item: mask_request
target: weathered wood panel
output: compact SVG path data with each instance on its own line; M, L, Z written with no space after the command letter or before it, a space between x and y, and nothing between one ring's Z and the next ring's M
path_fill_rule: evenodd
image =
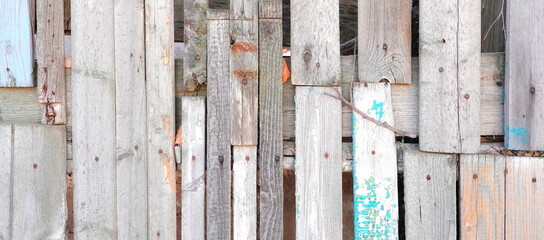
M460 156L460 213L461 217L460 222L460 231L461 239L504 239L505 199L505 172L506 164L505 157L500 155L466 155L464 154Z
M42 124L66 124L66 99L64 57L64 29L63 0L36 1L37 29L36 49L37 67L37 87L39 99L38 100L42 108Z
M411 7L411 0L384 1L378 0L359 0L358 3L358 53L359 81L364 82L379 82L385 79L391 83L406 84L410 84L411 80Z
M390 130L364 119L361 115L354 113L353 118L353 155L354 223L355 239L398 239L398 214L397 158L395 142L395 133ZM359 109L380 122L386 122L394 127L393 111L391 100L391 85L387 83L365 83L354 87L354 105Z
M230 7L231 11L230 15L230 19L241 20L254 20L258 18L259 10L259 1L255 0L231 0L230 3Z
M482 29L481 33L482 43L482 52L505 52L505 31L504 33L505 16L506 12L504 10L505 4L505 0L482 0L481 13L481 17Z
M233 239L257 239L257 188L256 184L257 178L257 146L234 146L233 149L233 225Z
M114 37L114 5L112 1L105 0L72 2L72 92L73 149L74 217L74 239L113 239L117 237L116 170L117 163L116 156L115 66Z
M206 112L205 97L182 97L182 150L181 155L182 163L182 185L181 189L182 193L182 210L181 227L182 239L193 240L205 239L205 195L206 187L205 183L206 147Z
M207 50L206 46L207 38L207 28L206 13L208 6L208 0L184 0L184 35L185 53L183 56L183 82L182 89L186 91L195 91L202 84L206 83L206 76Z
M282 40L282 24L281 19L261 19L259 22L259 47L259 153L260 185L259 212L259 229L260 239L264 240L273 239L283 239L283 173L282 160L283 156L282 151L282 108L283 104L282 99L282 58L281 54Z
M260 1L259 2L259 18L262 19L281 19L282 17L282 0L262 0ZM283 36L282 30L279 35ZM280 43L281 47L282 43Z
M11 124L0 124L0 146L0 205L5 207L0 208L0 239L11 239L11 224L12 220L11 215L12 204L11 197L14 190L12 185L13 159L13 139L14 129Z
M457 239L456 194L456 185L457 157L453 155L436 154L419 152L419 151L408 150L404 152L404 176L405 228L407 240L432 239L437 239L452 240Z
M542 127L544 123L544 70L541 66L544 59L544 46L536 39L544 39L544 31L535 30L544 28L544 21L540 18L544 13L544 4L537 0L523 1L515 0L508 2L506 17L507 21L506 62L506 75L505 108L505 145L508 149L523 150L544 150L544 131Z
M229 62L230 43L229 28L229 10L214 10L210 9L208 12L208 65L207 126L207 158L207 199L206 203L207 219L207 233L206 235L208 239L231 239L231 144L230 146L231 132L231 102L230 81L225 81L230 77Z
M296 225L297 239L342 239L342 206L341 173L342 169L341 126L341 102L325 94L336 94L334 87L313 87L297 86L295 100L297 108L296 113L296 136L297 160L295 164L296 174L296 181L297 217Z
M31 11L30 0L25 1L4 1L0 2L0 9L2 9L0 16L0 24L3 28L0 28L0 47L2 54L0 58L0 87L31 87L35 86L33 76L33 65L34 61L33 54L33 31L31 21Z

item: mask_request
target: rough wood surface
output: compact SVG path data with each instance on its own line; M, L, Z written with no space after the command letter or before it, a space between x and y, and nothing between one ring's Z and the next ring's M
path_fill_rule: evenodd
M63 10L64 12L63 0L36 1L37 28L36 41L37 75L37 80L38 100L42 108L42 124L66 124L66 99L64 57L64 19Z
M0 146L2 146L0 149L0 205L5 207L0 208L0 239L11 239L11 224L12 220L11 215L12 204L11 197L14 189L12 185L13 159L13 139L14 129L11 124L2 123L0 126Z
M404 152L404 184L405 222L406 240L435 239L453 240L457 239L456 192L457 157L452 155L425 153L417 151L409 150Z
M230 3L230 8L231 10L230 15L230 19L241 20L254 20L258 19L259 11L259 1L257 0L231 0Z
M260 1L259 2L259 18L262 19L281 19L282 17L282 0L262 0ZM284 36L282 32L280 32L280 36ZM280 45L282 45L281 42Z
M505 52L505 34L504 30L505 26L505 17L506 13L504 7L506 0L482 0L481 17L482 29L481 33L482 43L482 52Z
M30 0L24 1L4 1L0 2L0 9L2 9L0 16L0 43L0 47L2 54L0 57L0 87L31 87L35 86L33 76L33 66L34 62L33 53L33 31L31 21L31 11Z
M395 142L395 132L377 125L365 119L361 115L354 113L353 118L353 155L354 223L355 239L367 239L371 238L382 239L398 239L398 214L397 158ZM387 83L365 83L354 87L354 106L378 121L387 123L394 126L393 111L391 100L391 85Z
M384 1L380 0L359 0L358 3L358 53L359 81L364 82L379 82L384 79L391 83L406 84L410 84L411 80L411 25L412 21L411 16L411 0Z
M544 31L534 30L544 28L544 21L540 18L544 13L544 6L541 1L535 0L523 1L515 0L508 2L506 17L507 21L506 62L506 75L505 106L505 145L508 149L521 150L544 150L544 110L544 69L540 66L544 60L544 47L537 39L544 39Z
M460 181L460 231L461 239L504 239L505 199L505 172L506 164L505 157L500 155L466 155L464 154L460 156Z
M208 0L184 0L184 33L185 53L183 56L183 84L182 86L185 91L194 91L198 89L199 85L206 83L206 76L207 50L206 46L207 38L207 25L206 16L208 5Z
M297 86L295 100L297 108L296 113L296 136L297 160L295 164L296 174L296 190L297 208L296 225L297 239L342 239L342 206L341 173L342 169L341 126L341 102L324 94L335 94L334 87L313 87Z
M205 182L206 148L206 112L205 97L182 97L182 150L181 154L182 174L182 208L181 229L182 239L191 240L196 240L205 239L205 195L206 187Z
M481 1L463 0L450 0L444 1L439 4L431 0L421 0L420 5L420 41L419 45L420 85L419 140L421 151L453 153L476 153L479 148L480 138L480 62Z
M234 146L233 149L233 205L233 239L257 239L257 188L256 184L257 178L257 146Z

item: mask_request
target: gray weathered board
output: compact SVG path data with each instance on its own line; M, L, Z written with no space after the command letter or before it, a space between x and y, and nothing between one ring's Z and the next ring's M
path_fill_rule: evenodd
M259 18L262 19L282 19L282 0L260 0L259 3ZM283 36L283 31L279 32L280 38ZM281 47L282 43L280 43Z
M544 22L542 18L544 11L544 4L539 0L510 0L506 12L507 25L506 56L506 64L505 115L505 145L508 149L523 150L544 150L544 69L542 65L544 58L544 47L539 39L544 39Z
M505 13L504 9L506 1L504 0L481 0L481 17L482 29L481 33L482 43L482 52L504 52L505 48Z
M419 83L420 95L419 108L419 142L421 151L453 153L475 153L479 150L480 138L480 59L481 1L463 0L448 0L442 1L438 4L432 0L420 0L420 20L419 31L420 35L419 50L420 79Z
M410 150L404 152L404 191L405 213L405 228L407 240L433 239L452 240L457 239L456 192L457 155L426 153Z
M406 0L386 1L380 0L358 0L358 64L359 70L358 79L362 82L378 82L385 80L391 83L406 84L410 84L411 80L411 22L412 24L411 10L412 0Z
M183 74L181 88L186 91L194 91L200 87L199 85L206 83L206 70L207 56L206 52L207 32L207 22L206 13L208 6L208 0L183 0L184 9L184 33L185 53L183 57Z
M66 141L65 137L66 131L65 126L49 126L38 124L0 124L0 174L0 222L0 239L65 239L65 231L67 219L66 186Z
M296 137L297 159L295 163L296 175L296 200L297 204L296 229L297 239L342 239L342 176L341 115L341 102L325 94L335 95L335 87L315 87L297 86L295 100L297 108L296 113Z
M232 171L233 177L232 187L233 191L233 219L232 223L233 227L233 239L253 240L257 239L257 188L256 184L257 180L257 146L233 146L233 169Z

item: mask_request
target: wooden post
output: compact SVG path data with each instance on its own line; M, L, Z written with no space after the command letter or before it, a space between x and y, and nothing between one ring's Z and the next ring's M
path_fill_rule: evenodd
M234 146L233 149L233 222L234 229L233 230L234 239L257 239L257 204L256 187L257 176L256 172L257 168L257 146Z
M181 90L190 91L194 91L198 89L200 85L206 83L206 76L207 50L206 46L207 38L207 30L206 11L208 7L208 0L184 0L184 36L185 52L183 56L183 84Z
M419 138L420 150L432 152L459 153L478 153L480 140L480 62L481 2L469 0L450 0L444 1L439 4L431 0L421 0L420 5L420 73L420 88Z

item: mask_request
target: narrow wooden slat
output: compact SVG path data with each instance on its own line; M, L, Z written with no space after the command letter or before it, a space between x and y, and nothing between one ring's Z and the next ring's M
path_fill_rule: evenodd
M506 43L506 75L505 106L505 145L508 149L523 150L544 150L544 110L544 69L540 66L544 59L544 47L537 39L544 39L544 32L534 30L544 28L544 21L540 18L544 13L544 6L541 1L536 0L524 1L515 0L508 2L506 17L508 37Z
M341 140L341 102L325 94L336 94L334 87L309 87L297 86L295 100L297 108L296 115L296 145L297 149L296 174L296 192L297 208L296 225L297 239L342 239L342 202L341 173L342 169L341 160L342 155Z
M420 147L421 151L456 153L476 153L479 147L480 125L480 60L481 2L468 0L450 0L444 1L439 4L431 0L421 0L420 5L420 64L420 92L419 133Z
M257 239L257 198L256 194L257 190L256 184L257 178L256 172L257 168L257 146L234 146L233 149L233 227L233 239Z
M434 154L410 150L404 152L404 190L406 240L433 239L437 239L452 240L457 239L456 198L456 175L457 157L454 155Z
M202 84L206 82L206 61L207 53L206 42L207 30L206 13L208 6L208 0L184 0L184 35L185 53L183 57L183 83L182 88L186 91L195 91Z
M364 82L378 82L384 79L391 83L406 84L410 84L411 80L411 0L386 1L376 0L358 0L358 39L359 81Z
M231 8L230 17L231 19L242 20L248 20L257 19L259 15L259 11L258 7L259 1L255 0L231 0L230 3L230 10Z
M464 154L460 156L460 212L461 218L460 223L461 239L504 239L505 199L505 170L506 164L505 157L500 155L466 155Z
M506 200L505 239L541 239L544 234L544 230L541 223L544 221L544 207L542 204L544 201L544 186L542 183L544 180L544 158L520 157L507 157L506 162L507 169L505 190L506 194Z
M13 156L13 137L14 129L12 124L8 124L0 123L0 147L0 171L0 205L5 207L0 208L0 239L12 239L11 229L12 215L11 211L13 202L11 200L13 192L12 180Z
M95 239L99 238L112 239L117 237L116 170L117 163L116 156L115 68L114 35L114 5L112 1L104 0L96 1L76 1L72 2L72 64L72 87L73 155L74 239Z
M36 57L38 65L37 68L37 87L39 99L38 100L42 108L42 124L66 124L66 100L64 58L64 19L63 10L64 12L63 0L47 0L45 1L37 1L36 11L37 19Z
M281 19L282 17L282 1L280 0L263 0L259 1L259 18L262 19Z
M230 110L231 102L230 81L225 81L230 77L229 62L230 43L229 30L229 12L226 10L208 10L208 17L208 77L207 106L207 146L206 150L207 170L207 199L206 203L207 219L207 233L206 235L208 239L231 239L231 147L230 142L231 108Z
M394 132L366 120L359 114L353 113L353 160L354 218L354 225L355 239L399 239L398 230L397 165L397 158ZM380 122L385 122L394 126L393 113L391 101L391 85L387 83L366 83L354 87L354 105L359 109Z
M0 28L0 47L2 54L0 57L0 87L31 87L35 86L33 76L33 65L34 61L33 54L33 33L31 21L31 10L30 1L4 1L0 2L0 9L2 9L0 15L0 24L3 28Z
M205 97L182 97L182 154L181 158L182 160L182 185L181 189L182 193L182 208L181 229L182 239L191 240L196 240L205 239L205 164L206 154L205 150L206 118L206 112Z
M482 52L505 52L505 34L504 29L505 19L505 0L482 0L481 16L482 28L481 34L482 42Z
M281 54L282 40L282 24L281 19L261 19L259 22L259 33L261 37L259 39L259 95L259 155L260 182L259 213L259 229L260 239L264 240L275 239L283 239L283 199L282 132L282 58Z
M143 1L120 0L115 2L115 17L114 21L115 31L115 51L116 107L116 145L117 167L117 201L118 205L117 212L118 239L128 240L147 239L147 219L148 215L147 192L147 162L146 151L147 147L146 134L146 85L145 74L144 5Z

